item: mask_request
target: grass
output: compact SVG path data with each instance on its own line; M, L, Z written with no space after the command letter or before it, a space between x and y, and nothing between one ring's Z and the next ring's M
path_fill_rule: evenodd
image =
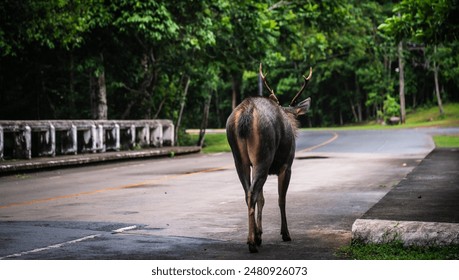
M455 260L459 259L459 245L439 246L404 246L401 241L395 241L385 244L367 244L357 241L353 241L351 245L340 248L336 255L339 257L345 259L370 260Z
M317 130L348 130L385 129L416 128L414 127L455 127L459 126L459 103L449 103L444 105L444 115L442 116L439 111L438 106L413 110L407 113L405 125L382 125L372 121L356 124L352 124L338 127L320 128Z
M434 135L433 138L436 146L442 148L459 148L459 135Z
M211 134L207 134L206 133L204 146L202 150L203 153L211 153L226 152L230 152L231 150L229 145L227 141L226 134L224 133L213 133ZM198 138L198 135L190 135L194 142L197 142Z
M430 108L417 110L407 115L407 125L420 126L459 126L459 103L451 103L444 105L444 114L442 117L437 106L435 106Z

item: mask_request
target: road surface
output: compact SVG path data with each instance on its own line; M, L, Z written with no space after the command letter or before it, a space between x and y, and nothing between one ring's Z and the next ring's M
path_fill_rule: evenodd
M238 180L230 153L206 155L198 154L179 157L133 161L0 177L0 259L335 259L338 247L349 244L352 223L361 216L414 168L434 147L430 134L443 132L432 129L428 130L348 131L302 131L298 138L296 159L293 165L292 178L287 198L287 214L292 242L282 242L280 235L280 216L277 204L277 177L269 177L264 188L266 202L263 217L264 227L263 244L258 254L249 254L246 243L247 216L243 190ZM447 133L459 133L455 130Z

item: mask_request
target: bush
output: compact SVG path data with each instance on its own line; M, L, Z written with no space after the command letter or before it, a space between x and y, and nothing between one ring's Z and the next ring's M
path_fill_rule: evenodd
M393 117L399 117L400 115L400 106L395 98L391 97L390 95L386 95L383 106L383 110L384 112L383 114L385 122L388 123L390 118Z

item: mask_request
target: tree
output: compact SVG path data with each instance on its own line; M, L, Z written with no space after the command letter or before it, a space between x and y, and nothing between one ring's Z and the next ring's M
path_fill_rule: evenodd
M398 61L399 69L398 67L399 73L399 87L400 105L400 109L401 123L405 125L406 117L405 96L405 85L404 64L403 45L403 41L398 42Z
M403 102L395 87L401 82L396 75L398 44L403 38L404 79L407 107L430 104L432 92L441 97L434 100L459 101L459 46L457 38L457 4L451 0L405 0L395 5L385 1L336 0L320 1L233 1L225 0L209 1L152 0L140 1L117 0L113 1L93 0L85 1L53 0L49 1L33 0L17 1L5 0L0 3L0 115L1 119L86 118L168 118L178 122L181 115L179 128L198 127L205 122L200 116L208 110L208 126L222 127L233 106L246 96L258 94L257 68L261 61L281 104L287 104L302 84L302 76L313 66L313 77L306 92L312 97L311 111L304 122L310 126L325 126L376 119L385 115L384 101ZM188 87L183 77L190 77Z
M234 109L238 102L241 90L244 70L249 69L255 69L265 55L266 50L271 47L269 39L275 33L277 26L275 22L269 19L270 13L268 5L259 3L256 1L232 1L222 0L216 2L211 7L215 18L214 23L217 24L218 36L215 47L210 49L210 56L215 58L219 61L226 76L230 78L231 84L231 92L232 108Z
M401 16L393 16L387 19L384 23L380 25L380 29L384 30L396 38L400 41L404 38L427 44L434 46L433 67L436 97L440 113L444 113L441 96L438 76L439 72L439 63L436 59L436 51L438 45L451 40L457 40L459 35L459 24L456 19L459 9L458 1L452 0L403 0L394 7L394 13L397 13Z
M6 26L0 33L0 43L4 48L3 56L26 56L32 50L36 52L46 52L50 50L60 54L64 52L72 53L82 47L86 42L88 34L99 28L103 28L111 20L106 8L101 0L85 1L35 1L29 0L27 1L6 1L0 8L1 13L6 15ZM97 118L107 118L105 80L103 69L103 65L94 70L98 74L94 81L89 82L95 87L91 94L94 106L92 111L97 114ZM70 92L73 88L73 79L70 79ZM45 69L41 68L41 76L44 76ZM43 84L42 88L49 86ZM9 17L14 16L14 20ZM73 62L73 56L70 57Z

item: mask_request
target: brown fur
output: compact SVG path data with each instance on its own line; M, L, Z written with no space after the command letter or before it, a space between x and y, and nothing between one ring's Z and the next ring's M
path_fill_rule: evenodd
M299 124L296 117L306 111L309 106L309 100L302 101L298 106L285 108L278 105L274 98L253 97L244 100L232 113L227 120L227 133L228 141L231 147L238 175L245 192L248 209L249 228L248 241L250 252L258 252L257 246L262 243L262 211L264 203L263 186L269 173L278 175L279 206L281 213L281 233L284 241L290 241L285 211L285 199L290 179L291 169L295 151L295 139Z

